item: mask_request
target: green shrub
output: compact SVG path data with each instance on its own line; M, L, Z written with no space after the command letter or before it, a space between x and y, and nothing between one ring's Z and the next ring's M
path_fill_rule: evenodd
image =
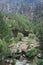
M5 40L1 40L0 38L0 58L4 58L9 55L11 55L11 53L10 49L9 49L7 44L6 44Z
M18 33L17 37L15 38L15 42L21 41L23 36L23 34L22 33Z
M37 65L43 65L43 59L38 59Z
M32 29L32 22L27 18L18 14L19 15L13 14L9 14L8 17L10 18L8 24L10 25L11 23L11 28L16 29L17 29L22 32L25 32L25 30L31 31Z
M37 43L38 45L39 39L38 41L38 37L35 37L37 36L33 33L30 33L28 36L28 44L31 45L29 44L33 44Z
M3 20L5 19L2 19L5 17L3 15L0 11L0 39L3 39L3 37L8 44L9 42L9 41L13 35L12 31L11 30L8 26L7 22Z
M30 33L28 36L28 38L33 39L36 37L34 33Z
M26 56L30 57L30 58L35 56L36 54L37 56L38 50L39 49L33 49L29 51L26 53Z
M18 33L17 37L19 41L21 41L23 36L23 34L22 33Z

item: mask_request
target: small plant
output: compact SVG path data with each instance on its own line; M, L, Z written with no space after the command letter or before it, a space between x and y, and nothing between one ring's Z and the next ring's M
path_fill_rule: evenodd
M27 52L26 55L27 56L30 58L36 56L38 52L38 49L32 49L32 50Z
M23 34L22 33L18 33L17 37L14 38L15 42L17 43L17 42L22 40Z
M28 38L34 39L36 37L34 33L30 33L28 36Z
M9 55L11 55L11 53L10 49L9 49L7 44L6 44L5 40L1 40L0 38L0 58L4 58L3 59Z
M21 41L23 36L23 34L22 33L18 33L17 37L18 41Z
M38 59L37 65L43 65L43 59Z

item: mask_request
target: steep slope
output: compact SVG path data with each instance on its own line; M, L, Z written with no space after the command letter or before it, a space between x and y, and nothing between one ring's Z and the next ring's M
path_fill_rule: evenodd
M43 7L43 0L0 0L0 10L4 11L3 12L9 13L16 12L14 13L19 13L23 15L30 17L28 18L33 18L34 14L35 14L41 10L42 12L43 10L41 9L43 9L42 5Z

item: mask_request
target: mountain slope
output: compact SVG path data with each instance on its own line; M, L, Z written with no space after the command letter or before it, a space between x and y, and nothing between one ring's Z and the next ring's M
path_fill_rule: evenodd
M43 11L42 9L43 9L42 5L43 7L43 0L0 0L0 10L4 11L2 12L10 13L15 12L16 13L20 13L20 14L28 16L29 18L33 18L33 15L37 13L41 10Z

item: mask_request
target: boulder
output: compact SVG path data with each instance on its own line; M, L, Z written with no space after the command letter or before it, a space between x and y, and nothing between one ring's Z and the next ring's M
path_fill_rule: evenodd
M40 52L37 56L38 58L42 58L40 57L42 56Z

